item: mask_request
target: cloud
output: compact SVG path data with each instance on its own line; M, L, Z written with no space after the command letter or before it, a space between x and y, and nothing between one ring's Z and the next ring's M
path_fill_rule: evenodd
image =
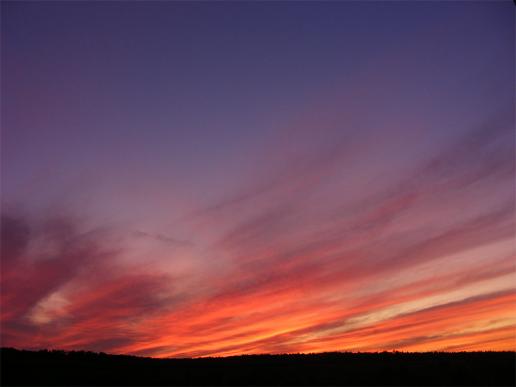
M27 219L13 215L3 215L2 220L2 268L0 285L2 290L2 344L27 347L53 347L72 348L76 345L89 349L106 350L138 339L130 325L157 311L161 311L178 302L179 298L170 287L171 279L167 274L153 273L152 269L121 263L119 250L113 247L106 232L97 230L79 231L79 225L70 218L46 219L31 225Z
M515 347L508 334L516 319L510 309L515 297L509 277L515 273L513 248L508 247L514 235L513 147L509 145L511 134L502 123L467 133L445 151L423 158L394 177L354 187L348 180L363 170L357 163L369 147L357 141L352 149L340 143L315 150L313 154L292 153L263 184L258 181L200 209L177 227L199 221L198 231L208 229L212 239L206 240L191 232L188 241L139 229L128 238L117 238L105 227L90 228L73 217L30 218L10 213L2 216L2 317L2 344L24 347L54 347L161 356L197 356L268 352L323 351L327 350L440 349L477 348L481 342L500 348ZM145 244L137 244L137 238L145 238ZM331 195L341 191L342 200ZM181 261L185 270L175 270Z

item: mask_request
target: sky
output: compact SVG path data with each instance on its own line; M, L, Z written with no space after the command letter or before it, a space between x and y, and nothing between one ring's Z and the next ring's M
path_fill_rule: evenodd
M516 350L515 153L514 111L515 17L513 1L437 2L352 2L118 2L1 2L1 178L0 343L4 348L86 350L157 357L225 356L243 354L342 351L433 351Z

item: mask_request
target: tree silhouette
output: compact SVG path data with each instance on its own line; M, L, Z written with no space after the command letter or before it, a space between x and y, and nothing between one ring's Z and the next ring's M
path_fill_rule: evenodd
M0 352L2 366L1 371L1 385L72 385L76 386L89 385L155 385L263 385L299 385L417 385L432 386L469 385L514 386L516 370L516 352L471 352L449 353L438 352L418 353L389 352L373 353L338 353L270 355L249 355L221 358L175 359L158 359L81 351L66 352L61 350L23 351L4 347Z

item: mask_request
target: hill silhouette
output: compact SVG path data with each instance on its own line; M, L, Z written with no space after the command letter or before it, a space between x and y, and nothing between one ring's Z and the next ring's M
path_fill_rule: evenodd
M79 351L28 351L3 347L0 351L1 361L1 385L47 385L64 386L101 385L105 386L118 385L146 385L150 386L165 385L353 385L422 385L429 386L472 385L515 386L516 352L468 352L450 353L438 352L416 353L389 352L373 353L337 353L270 355L248 355L220 358L174 359L160 359Z

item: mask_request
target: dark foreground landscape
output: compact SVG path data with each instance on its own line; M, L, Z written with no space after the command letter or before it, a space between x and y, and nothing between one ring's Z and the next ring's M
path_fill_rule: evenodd
M515 386L516 354L512 352L412 353L387 352L379 353L332 353L301 355L257 355L220 358L176 359L157 359L87 352L41 351L35 352L3 348L1 352L1 385L66 385L70 386L85 385L287 385L468 385L492 385Z

